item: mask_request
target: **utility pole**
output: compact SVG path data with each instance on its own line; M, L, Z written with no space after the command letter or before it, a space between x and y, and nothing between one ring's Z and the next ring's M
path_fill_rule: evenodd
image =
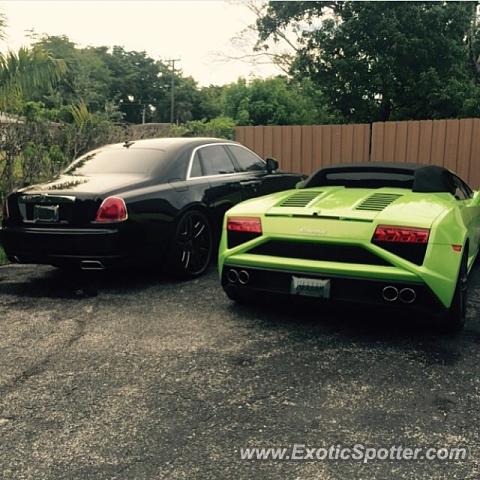
M171 98L170 119L170 123L173 124L175 119L174 114L175 89L175 62L179 62L181 60L179 59L170 59L166 61L171 64L172 71L171 84Z

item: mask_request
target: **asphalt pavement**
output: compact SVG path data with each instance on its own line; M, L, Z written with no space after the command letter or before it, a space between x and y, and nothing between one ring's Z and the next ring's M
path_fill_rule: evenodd
M353 480L444 479L478 480L480 476L480 267L473 272L470 284L468 322L464 331L454 337L437 333L434 325L420 318L361 308L329 307L313 302L271 302L250 307L235 305L223 294L214 269L201 279L181 283L147 271L68 275L49 267L11 266L0 267L0 479L284 479ZM350 460L241 460L241 449L249 447L291 447L296 444L319 449L338 445L343 446L434 448L467 447L468 457L462 460L374 460L366 463Z

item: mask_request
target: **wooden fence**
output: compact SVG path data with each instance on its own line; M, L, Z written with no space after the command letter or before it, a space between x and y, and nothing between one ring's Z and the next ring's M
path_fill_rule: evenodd
M441 165L455 171L475 188L480 188L480 118L456 120L426 120L347 125L279 126L236 127L235 139L263 157L272 156L279 160L282 169L302 172L308 174L319 168L333 164L363 161L409 162Z

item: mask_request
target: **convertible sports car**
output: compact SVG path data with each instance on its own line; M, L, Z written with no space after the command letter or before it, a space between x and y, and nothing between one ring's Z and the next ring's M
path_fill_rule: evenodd
M299 189L277 193L241 203L226 213L219 254L219 268L223 287L230 299L243 302L264 293L308 296L341 301L364 302L376 305L395 305L440 317L444 328L454 330L463 327L466 310L467 276L479 251L480 231L480 193L474 191L454 173L441 167L409 164L387 164L366 163L330 167L319 170L299 185Z
M0 232L3 246L10 260L19 263L45 263L67 268L100 269L122 263L148 264L157 263L169 265L171 272L186 278L198 276L206 270L219 237L224 212L242 200L294 187L303 176L276 171L279 163L272 159L263 160L250 150L235 142L208 138L163 138L147 140L132 141L100 148L81 157L72 163L63 174L51 182L22 189L10 195L3 207L3 228Z

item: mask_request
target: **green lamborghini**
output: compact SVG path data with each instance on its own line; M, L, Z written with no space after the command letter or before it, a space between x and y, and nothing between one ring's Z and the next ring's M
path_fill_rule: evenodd
M219 269L222 285L227 295L235 301L245 301L266 293L314 297L327 300L368 303L374 305L398 306L438 317L445 329L458 330L464 325L466 314L467 279L479 250L480 236L480 192L475 192L455 174L442 167L411 164L383 164L367 163L329 167L317 171L293 190L281 192L240 203L226 213L219 253Z

